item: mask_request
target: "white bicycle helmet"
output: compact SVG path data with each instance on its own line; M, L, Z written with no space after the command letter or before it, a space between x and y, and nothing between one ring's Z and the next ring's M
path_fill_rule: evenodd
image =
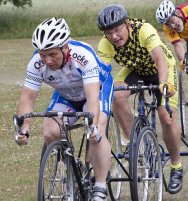
M54 17L44 21L39 25L38 26L34 32L32 38L32 43L35 48L41 50L46 50L52 48L56 48L61 47L65 44L71 39L70 35L70 31L68 26L64 19L60 18L61 19L57 19Z
M164 0L159 6L156 11L156 17L157 21L161 24L165 24L175 13L175 9L176 10L175 6L172 2L168 0Z

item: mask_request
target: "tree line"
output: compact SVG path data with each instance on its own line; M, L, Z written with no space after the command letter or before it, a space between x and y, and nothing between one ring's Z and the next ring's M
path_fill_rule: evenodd
M8 3L9 2L13 4L14 6L23 8L27 6L32 6L32 0L0 0L0 5L3 5L4 3L4 5Z

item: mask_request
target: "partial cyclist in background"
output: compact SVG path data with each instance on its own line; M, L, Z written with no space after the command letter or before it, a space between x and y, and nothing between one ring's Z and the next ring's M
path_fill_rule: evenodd
M171 173L168 188L169 193L177 193L182 188L183 170L180 154L181 131L177 122L176 115L178 103L178 94L176 61L171 52L161 40L156 30L153 26L142 19L131 19L129 18L126 10L120 5L110 5L101 10L97 20L99 29L104 32L104 37L100 40L98 48L98 53L100 57L105 63L110 64L113 59L122 67L114 79L114 84L115 86L136 84L138 80L143 80L145 84L159 84L160 90L156 91L158 112L162 128L164 141L170 154L171 164ZM127 136L128 139L130 136L133 117L128 101L129 96L131 95L131 91L119 91L114 93L113 110L119 121L124 132ZM167 96L170 97L169 101L173 113L171 118L164 105L163 90L165 85L169 86Z
M40 89L43 82L51 86L55 89L51 102L46 111L60 111L64 112L75 111L86 111L94 113L94 118L92 126L94 132L90 135L89 158L93 168L95 177L95 183L92 194L92 200L97 201L106 200L107 193L106 188L106 178L110 168L111 148L105 134L107 119L110 112L112 95L113 93L113 80L111 74L111 65L105 65L97 56L93 49L87 44L83 42L72 40L70 36L70 31L68 26L64 19L57 19L53 17L42 22L36 29L33 34L32 41L33 46L37 49L34 53L28 65L25 81L22 93L19 101L18 114L19 115L33 111L34 105ZM44 141L46 145L50 144L52 141L60 139L60 131L55 121L49 118L45 118L43 124ZM30 124L30 120L25 120L18 139L18 143L21 145L26 144L27 140L26 134L29 132ZM77 119L75 118L70 118L68 123L73 124ZM101 136L103 138L96 138Z
M168 0L164 0L159 6L156 11L156 18L159 23L163 25L163 29L165 34L167 38L172 44L174 46L175 52L179 61L180 61L180 66L181 70L188 67L188 54L185 54L187 50L184 49L181 39L183 39L188 42L188 2L184 3L180 5L176 6L170 1Z

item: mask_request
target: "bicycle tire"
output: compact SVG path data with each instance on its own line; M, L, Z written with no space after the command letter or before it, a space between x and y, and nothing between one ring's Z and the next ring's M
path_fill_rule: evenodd
M111 145L113 153L117 156L119 154L123 155L122 154L122 149L121 136L120 127L118 122L113 113L112 112L108 119L107 126L106 135ZM108 190L112 201L116 201L120 200L121 191L122 183L121 181L112 182L114 181L108 183ZM109 177L112 178L122 178L122 169L112 154L111 155L111 163ZM121 162L121 159L118 160Z
M69 201L74 200L74 178L70 158L65 155L64 152L65 149L63 148L62 143L58 141L53 141L47 148L42 159L39 172L38 189L38 201L52 200L52 198L56 200L65 200Z
M163 197L163 174L161 157L160 150L157 139L153 131L150 127L146 126L141 130L137 140L136 148L134 153L133 172L133 186L134 192L135 193L131 194L132 200L137 201L144 201L142 200L148 201L152 200L153 201L162 201Z
M144 118L138 117L134 117L134 119L132 125L130 140L129 149L129 173L131 178L132 178L133 170L133 164L134 158L133 160L134 153L135 148L136 150L136 144L138 136L141 130L146 124L146 120ZM130 181L130 188L131 194L134 193L134 190L132 186L132 181ZM133 193L132 191L133 189Z
M180 115L181 127L182 133L182 137L185 138L186 136L187 127L186 125L187 121L186 123L187 118L186 114L188 111L186 111L187 103L184 90L183 87L183 77L182 72L179 72L179 103Z

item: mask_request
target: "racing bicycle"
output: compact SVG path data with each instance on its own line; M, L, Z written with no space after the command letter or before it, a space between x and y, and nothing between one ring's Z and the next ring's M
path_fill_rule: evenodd
M55 141L48 145L40 163L39 175L38 184L38 201L52 200L56 200L63 201L61 200L74 201L79 200L84 201L89 200L93 185L93 172L92 167L88 159L87 154L89 144L87 135L90 131L90 126L92 123L93 117L93 113L83 112L33 112L18 116L14 116L13 120L16 132L15 137L19 134L19 131L22 126L25 119L27 118L42 117L42 118L46 117L54 119L59 126L61 135L61 141ZM79 128L84 128L82 132L82 137L79 148L78 153L75 153L75 146L71 137L71 131ZM79 122L73 125L69 125L67 122L67 117L79 117L84 119L80 119ZM57 117L63 121L60 124L56 119Z

